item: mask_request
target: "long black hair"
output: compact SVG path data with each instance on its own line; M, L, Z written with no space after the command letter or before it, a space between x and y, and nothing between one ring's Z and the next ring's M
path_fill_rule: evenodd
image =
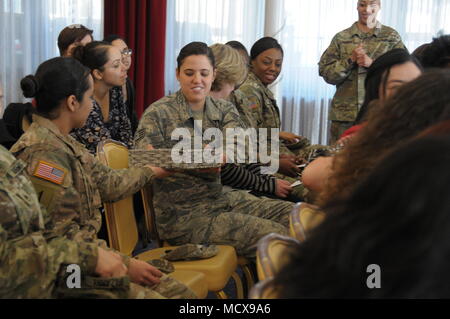
M372 65L369 67L365 81L365 98L354 124L359 124L365 120L369 110L369 103L379 98L380 87L384 93L386 89L387 80L389 77L391 68L395 66L410 62L414 63L422 71L422 67L418 59L414 56L409 54L407 50L398 48L387 52L374 61Z

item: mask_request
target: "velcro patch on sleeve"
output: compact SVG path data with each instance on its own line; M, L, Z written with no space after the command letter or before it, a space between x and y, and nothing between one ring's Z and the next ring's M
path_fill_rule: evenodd
M51 182L60 185L62 184L66 175L67 174L65 170L53 164L44 161L40 161L34 172L34 176Z

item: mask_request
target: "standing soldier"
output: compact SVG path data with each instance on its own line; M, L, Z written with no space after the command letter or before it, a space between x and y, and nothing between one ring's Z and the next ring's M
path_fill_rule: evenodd
M344 131L351 127L363 102L365 94L364 83L367 71L375 59L394 48L405 48L400 36L395 30L380 23L376 19L381 6L381 0L358 0L357 8L359 19L350 28L338 33L333 39L331 44L321 57L319 64L319 74L330 84L336 85L337 90L333 99L329 117L331 121L330 143L336 142Z

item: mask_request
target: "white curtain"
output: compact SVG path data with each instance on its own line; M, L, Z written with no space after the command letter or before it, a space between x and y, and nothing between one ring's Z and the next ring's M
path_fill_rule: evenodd
M328 108L335 91L335 87L327 84L318 74L318 62L322 54L330 44L332 38L336 33L349 27L358 19L356 7L357 0L284 0L285 24L277 36L284 47L285 52L284 71L276 94L281 102L283 116L282 121L284 130L291 131L310 138L313 143L327 144L328 131ZM384 0L382 4L379 20L384 24L392 27L399 32L410 53L423 43L431 42L432 38L439 33L450 33L450 0Z
M20 91L20 80L25 76L35 72L40 63L59 55L57 40L59 33L65 26L72 24L82 24L89 28L94 30L94 39L103 39L103 0L0 0L0 29L3 33L0 37L0 82L4 89L5 105L14 102L20 102L25 101ZM0 109L0 116L4 113Z
M249 51L255 40L263 36L264 30L264 1L258 0L167 0L167 6L166 56L165 61L165 88L166 94L176 91L179 87L175 77L176 63L176 59L182 47L191 42L196 41L204 42L210 45L217 43L225 43L232 40L237 40L244 44Z
M249 50L254 42L264 35L277 37L284 49L285 57L282 73L275 89L281 110L283 130L290 131L310 138L313 143L326 144L328 139L328 108L336 88L327 84L318 74L318 61L336 33L349 27L357 20L357 0L201 0L168 0L166 64L166 93L172 92L178 88L175 78L176 58L181 47L192 41L203 41L209 44L217 42L225 43L230 40L240 40ZM402 37L405 44L411 52L423 43L429 42L439 33L450 33L450 0L382 0L382 9L379 16L381 22L396 29Z

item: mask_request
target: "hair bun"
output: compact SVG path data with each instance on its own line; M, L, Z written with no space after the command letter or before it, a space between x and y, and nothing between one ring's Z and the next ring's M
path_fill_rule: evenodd
M35 76L31 75L27 76L21 80L21 88L23 92L23 95L27 98L34 98L39 91L40 88L39 83Z

